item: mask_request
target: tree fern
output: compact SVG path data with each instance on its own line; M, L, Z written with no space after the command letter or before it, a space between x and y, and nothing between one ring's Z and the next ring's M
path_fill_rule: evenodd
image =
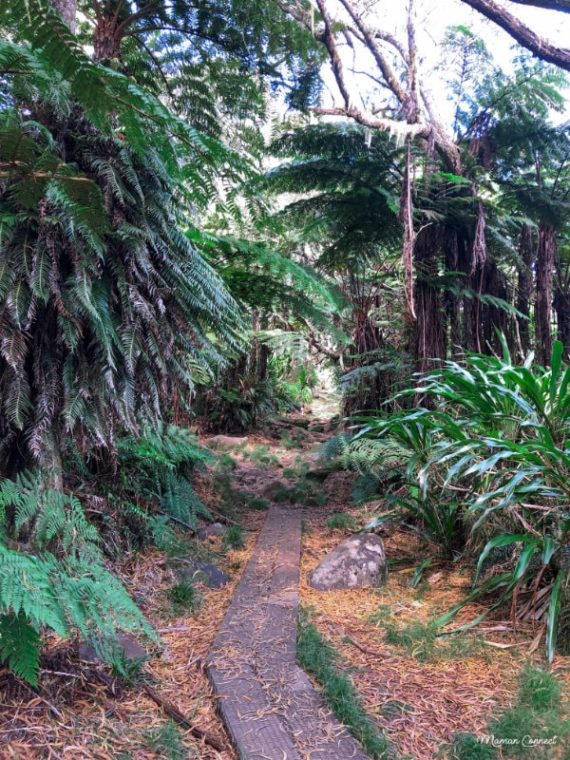
M0 171L4 165L7 180L0 194L1 251L0 256L0 304L2 308L2 349L0 353L1 429L7 450L18 438L20 449L49 463L46 452L60 447L64 435L72 434L85 450L89 445L112 445L114 426L120 424L134 429L136 416L159 417L175 385L181 395L192 390L194 366L210 374L222 359L217 343L236 349L240 340L240 311L221 280L179 229L186 209L174 191L172 176L184 182L186 202L208 203L214 194L212 172L217 161L229 161L226 149L194 133L196 154L187 142L170 157L150 139L134 149L120 125L92 123L87 110L79 112L70 96L71 83L60 79L62 62L54 73L45 65L56 53L39 47L22 55L32 70L19 68L8 77L12 98L35 104L27 115L12 108L1 112ZM8 67L17 57L17 46L2 43L0 56ZM144 113L133 127L154 136ZM111 71L100 75L124 85ZM55 92L50 90L50 73L55 75ZM162 104L152 106L167 120ZM64 163L63 154L73 156L73 165ZM105 108L115 109L110 94ZM55 135L65 131L65 145ZM193 169L184 168L184 160L191 160Z
M40 477L23 473L16 482L5 480L0 483L0 508L3 518L4 542L0 542L0 655L16 673L33 683L37 680L40 639L39 634L45 626L64 638L76 632L87 638L103 642L113 640L118 629L154 636L152 630L118 579L106 570L98 545L98 533L86 519L79 500L72 496L47 488ZM30 554L10 548L4 541L21 537L24 532Z
M212 454L198 444L196 437L186 429L173 425L160 424L155 428L146 426L139 437L124 437L119 443L119 458L125 483L122 497L131 502L143 497L146 501L157 502L165 514L194 527L198 517L210 518L210 513L193 488L192 479L195 467L214 460ZM148 511L142 510L140 514L146 520L149 516Z
M4 661L17 675L33 685L37 685L37 677L39 666L39 652L40 638L35 628L31 625L23 614L5 614L0 616L0 661Z

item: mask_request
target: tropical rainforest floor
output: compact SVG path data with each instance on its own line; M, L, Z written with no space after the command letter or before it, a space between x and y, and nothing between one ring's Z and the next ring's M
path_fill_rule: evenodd
M312 416L296 415L268 428L267 433L238 438L202 435L202 440L218 454L218 465L201 477L197 487L205 503L225 516L231 535L187 539L183 551L216 564L232 576L227 586L214 590L197 583L192 599L178 599L172 589L178 587L174 559L157 550L128 555L117 571L159 634L162 641L150 650L147 663L119 677L102 664L81 662L75 646L51 640L42 660L41 688L34 691L6 671L0 671L0 758L61 758L111 760L196 757L205 760L229 760L235 757L220 719L205 668L206 659L255 546L271 503L282 509L303 507L300 597L303 624L317 631L318 640L335 649L334 667L353 680L360 711L368 715L374 728L385 735L390 756L402 759L516 757L517 748L505 747L497 755L465 750L470 736L510 731L506 717L540 736L557 727L558 740L551 746L517 750L526 758L569 758L570 712L570 658L558 657L551 668L563 690L557 708L537 715L521 701L521 677L530 661L544 666L536 629L513 626L505 611L491 615L474 630L437 639L429 622L464 597L469 590L472 569L459 563L452 565L433 563L417 583L411 584L415 570L431 549L411 528L399 526L382 531L391 568L387 584L383 588L346 591L316 592L309 587L306 574L342 539L367 523L376 503L354 506L351 497L355 474L344 472L324 473L318 459L319 447L331 434L327 420L316 417L331 414L326 404L315 403ZM145 684L159 697L175 707L209 739L198 739L152 699ZM454 628L471 620L485 608L470 604L459 613Z

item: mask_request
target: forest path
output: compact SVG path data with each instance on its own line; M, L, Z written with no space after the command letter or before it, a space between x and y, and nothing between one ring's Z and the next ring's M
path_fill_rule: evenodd
M254 551L208 656L207 668L229 736L241 760L364 760L367 756L357 742L330 712L306 675L296 663L296 644L303 507L271 504Z

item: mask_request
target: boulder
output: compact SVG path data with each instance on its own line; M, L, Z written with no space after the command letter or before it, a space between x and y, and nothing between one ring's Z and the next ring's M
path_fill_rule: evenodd
M178 579L182 581L196 582L200 582L209 588L220 588L226 585L232 579L229 575L214 564L203 561L187 559L182 557L173 557L168 560L167 564L175 573Z
M367 587L378 587L385 582L387 575L387 567L383 542L380 537L372 533L359 533L348 538L335 547L309 575L309 582L312 588L319 590L348 589Z
M197 536L202 539L211 537L212 536L224 536L227 532L227 526L219 522L216 522L200 528L197 532Z
M248 438L246 437L231 436L225 435L217 435L210 438L207 442L216 447L216 446L224 448L236 448L248 444Z
M196 561L179 570L178 574L183 578L193 581L201 582L209 588L220 588L226 585L231 579L229 575L215 565L206 562Z
M142 661L148 659L148 651L141 646L136 638L131 634L122 632L117 634L116 639L111 639L103 641L98 645L85 641L79 643L79 655L80 659L90 662L106 662L108 659L105 654L118 654L124 661Z

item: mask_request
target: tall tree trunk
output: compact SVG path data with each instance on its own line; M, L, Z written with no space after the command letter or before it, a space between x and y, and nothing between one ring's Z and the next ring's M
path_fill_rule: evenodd
M102 16L97 20L94 38L94 53L93 58L95 62L104 62L119 58L122 39L122 33L118 22L114 14L107 16Z
M516 308L524 317L516 317L520 349L525 357L529 352L531 346L530 337L530 304L533 288L533 271L535 255L531 225L524 225L522 229L519 244L519 251L521 262L518 277L518 288Z
M507 312L503 309L493 305L481 303L480 308L481 321L480 319L481 350L485 353L491 351L500 352L500 343L497 331L507 336L508 328ZM508 302L508 294L506 277L492 258L487 258L483 268L482 294L489 295Z
M438 359L445 358L445 337L446 333L442 300L440 289L434 286L434 281L438 274L438 252L439 236L437 226L432 224L422 229L417 236L414 249L414 255L416 271L415 297L416 315L415 354L419 371L424 371L435 366Z
M551 226L545 225L539 228L538 237L536 272L536 308L535 312L536 330L536 353L538 362L546 366L550 363L552 348L551 322L553 278L556 249L556 232Z
M51 6L59 13L63 20L73 33L75 32L76 26L77 8L77 4L76 0L50 0Z

